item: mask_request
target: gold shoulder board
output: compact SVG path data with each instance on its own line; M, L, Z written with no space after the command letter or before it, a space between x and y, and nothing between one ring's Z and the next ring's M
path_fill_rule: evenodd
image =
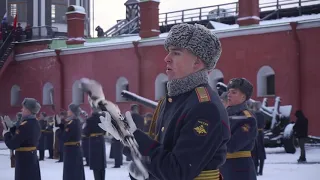
M243 112L245 116L249 118L250 117L252 117L251 113L247 110L244 110Z
M208 92L206 88L204 87L198 87L195 89L198 97L199 102L205 102L210 101L210 97Z
M26 124L27 122L28 121L24 121L19 125L21 126Z

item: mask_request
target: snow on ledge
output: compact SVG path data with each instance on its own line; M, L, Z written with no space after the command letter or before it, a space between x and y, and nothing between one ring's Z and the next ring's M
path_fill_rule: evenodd
M284 17L280 19L270 20L264 20L259 22L259 24L261 27L267 25L274 25L286 23L303 21L308 20L315 20L320 19L320 14L313 14L309 15L304 15L296 17ZM239 28L239 25L237 24L230 25L216 22L214 21L208 21L210 22L213 27L214 25L215 30L224 30L235 29Z
M134 35L136 36L118 37L111 38L107 40L98 42L88 42L84 43L84 46L91 46L108 45L127 42L137 41L141 40L141 37L138 35Z
M81 6L72 5L68 7L68 12L67 10L66 14L78 13L82 14L86 14L86 13L85 9ZM71 7L75 8L74 9L73 11L70 11Z
M156 2L160 2L160 0L141 0L139 1L140 3L145 2L152 1Z
M85 39L81 37L76 37L78 38L68 38L68 41L87 41Z

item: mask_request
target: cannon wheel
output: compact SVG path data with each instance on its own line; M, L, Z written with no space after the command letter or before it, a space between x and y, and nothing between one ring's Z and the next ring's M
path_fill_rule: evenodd
M296 152L295 143L295 138L293 134L290 134L292 135L288 138L283 138L283 142L284 148L287 154L288 153L294 154Z

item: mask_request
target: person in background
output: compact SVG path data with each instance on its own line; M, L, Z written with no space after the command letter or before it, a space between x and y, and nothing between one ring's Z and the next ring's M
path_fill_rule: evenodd
M251 154L251 152L254 147L257 135L257 123L253 113L249 111L247 105L247 101L250 99L253 92L253 86L247 79L243 78L235 78L231 79L227 86L228 92L228 105L227 110L229 117L230 124L231 138L227 144L227 152L226 161L221 168L221 172L225 180L233 180L237 179L246 180L257 180L255 166Z
M147 133L149 132L150 127L152 119L153 114L151 113L146 113L144 119L144 127L143 131Z
M306 155L305 148L305 144L308 138L308 119L307 119L302 111L303 110L297 110L295 113L296 119L297 117L295 124L293 128L295 136L298 138L300 150L300 156L298 160L296 160L300 163L306 162Z
M12 150L15 150L15 180L41 180L41 176L38 157L37 156L37 148L41 134L41 129L39 124L36 118L36 114L38 114L41 108L40 103L36 99L32 98L25 98L22 103L22 119L20 124L16 126L15 132L11 134L10 129L3 120L2 123L4 128L3 133L4 140L7 147Z
M263 175L263 172L264 162L266 158L266 154L264 144L264 133L265 121L264 116L260 110L262 103L258 101L256 101L252 103L252 109L257 121L258 135L256 140L254 149L252 151L252 156L255 164L257 175ZM259 166L259 170L258 168Z
M63 176L63 180L85 180L85 175L83 163L83 158L81 146L80 142L81 138L81 123L79 118L81 111L80 106L75 104L70 104L68 108L67 114L67 118L65 119L66 123L64 125L64 130L62 135L64 143ZM61 124L61 121L59 121L58 124Z
M41 134L38 146L37 148L39 152L39 161L43 161L44 160L45 152L46 138L45 133L47 124L46 126L46 124L45 117L46 119L47 115L45 112L41 112L40 115L38 122L39 122L41 129Z
M89 144L88 142L89 149L88 153L89 157L89 165L91 170L93 170L94 178L96 180L105 180L105 170L107 166L106 159L106 152L104 135L107 133L99 127L100 119L99 117L103 115L98 109L93 106L95 105L91 105L92 109L91 111L91 115L86 121L86 125L83 131L86 136L89 137Z

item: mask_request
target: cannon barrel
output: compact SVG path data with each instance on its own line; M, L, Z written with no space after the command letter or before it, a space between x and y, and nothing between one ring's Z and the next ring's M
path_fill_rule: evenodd
M151 108L154 109L157 107L158 103L156 102L143 97L129 91L123 90L121 93L122 97L123 97L129 100L139 103L143 105Z

